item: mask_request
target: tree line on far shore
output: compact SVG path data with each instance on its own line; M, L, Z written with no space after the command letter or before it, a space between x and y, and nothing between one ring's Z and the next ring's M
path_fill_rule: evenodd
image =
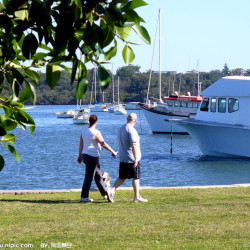
M120 102L144 102L147 96L148 87L150 75L150 71L144 72L140 72L140 66L128 65L118 69L115 75L113 75L114 83L114 101L118 102L118 75L119 77L119 96ZM76 87L76 83L70 84L70 74L64 70L56 87L51 91L46 82L46 77L44 73L40 72L41 80L38 84L37 89L37 105L73 105L77 103L75 92ZM177 92L180 94L187 94L189 91L193 96L198 94L197 84L198 82L198 71L193 70L185 73L175 73L171 72L161 73L162 92L162 96L166 96ZM202 82L201 88L203 90L222 77L232 75L243 75L250 76L250 69L244 70L240 68L229 70L227 63L222 70L212 70L209 72L199 72L199 81ZM88 70L88 88L82 100L82 104L94 104L95 100L94 85L94 69ZM111 83L104 93L101 90L98 83L96 85L96 101L98 102L113 103L113 84ZM152 72L151 77L149 93L149 97L152 101L156 101L158 97L158 92L159 72ZM31 99L25 104L32 104Z

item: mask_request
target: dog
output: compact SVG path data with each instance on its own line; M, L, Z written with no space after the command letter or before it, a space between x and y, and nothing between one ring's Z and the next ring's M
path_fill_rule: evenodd
M110 182L111 179L108 173L106 172L105 171L102 175L103 180L106 188L107 189L111 187Z

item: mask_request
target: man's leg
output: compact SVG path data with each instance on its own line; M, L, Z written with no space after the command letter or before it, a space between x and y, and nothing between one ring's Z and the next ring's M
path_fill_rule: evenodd
M133 177L132 184L134 191L134 197L139 197L140 196L139 192L140 184L140 179L134 178Z
M117 178L117 179L114 184L112 188L112 191L114 191L128 179L123 179Z

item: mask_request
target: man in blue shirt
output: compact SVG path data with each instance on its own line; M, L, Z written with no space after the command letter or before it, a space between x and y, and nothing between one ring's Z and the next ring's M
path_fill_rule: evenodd
M148 200L141 197L139 193L140 181L140 161L141 157L140 142L140 138L135 128L134 127L137 121L137 115L134 113L130 113L127 118L127 123L121 127L118 132L119 152L120 165L119 172L119 178L116 180L112 189L108 190L109 194L108 196L110 202L114 202L113 197L114 199L115 190L127 180L133 178L132 183L134 191L134 202L147 202Z

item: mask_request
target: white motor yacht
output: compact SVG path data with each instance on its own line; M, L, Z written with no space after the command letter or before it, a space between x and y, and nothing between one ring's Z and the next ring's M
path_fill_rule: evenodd
M210 86L201 93L203 97L202 103L195 117L190 119L182 120L175 120L176 124L183 126L197 142L203 154L207 155L229 157L250 157L250 77L244 76L231 76L222 78Z

